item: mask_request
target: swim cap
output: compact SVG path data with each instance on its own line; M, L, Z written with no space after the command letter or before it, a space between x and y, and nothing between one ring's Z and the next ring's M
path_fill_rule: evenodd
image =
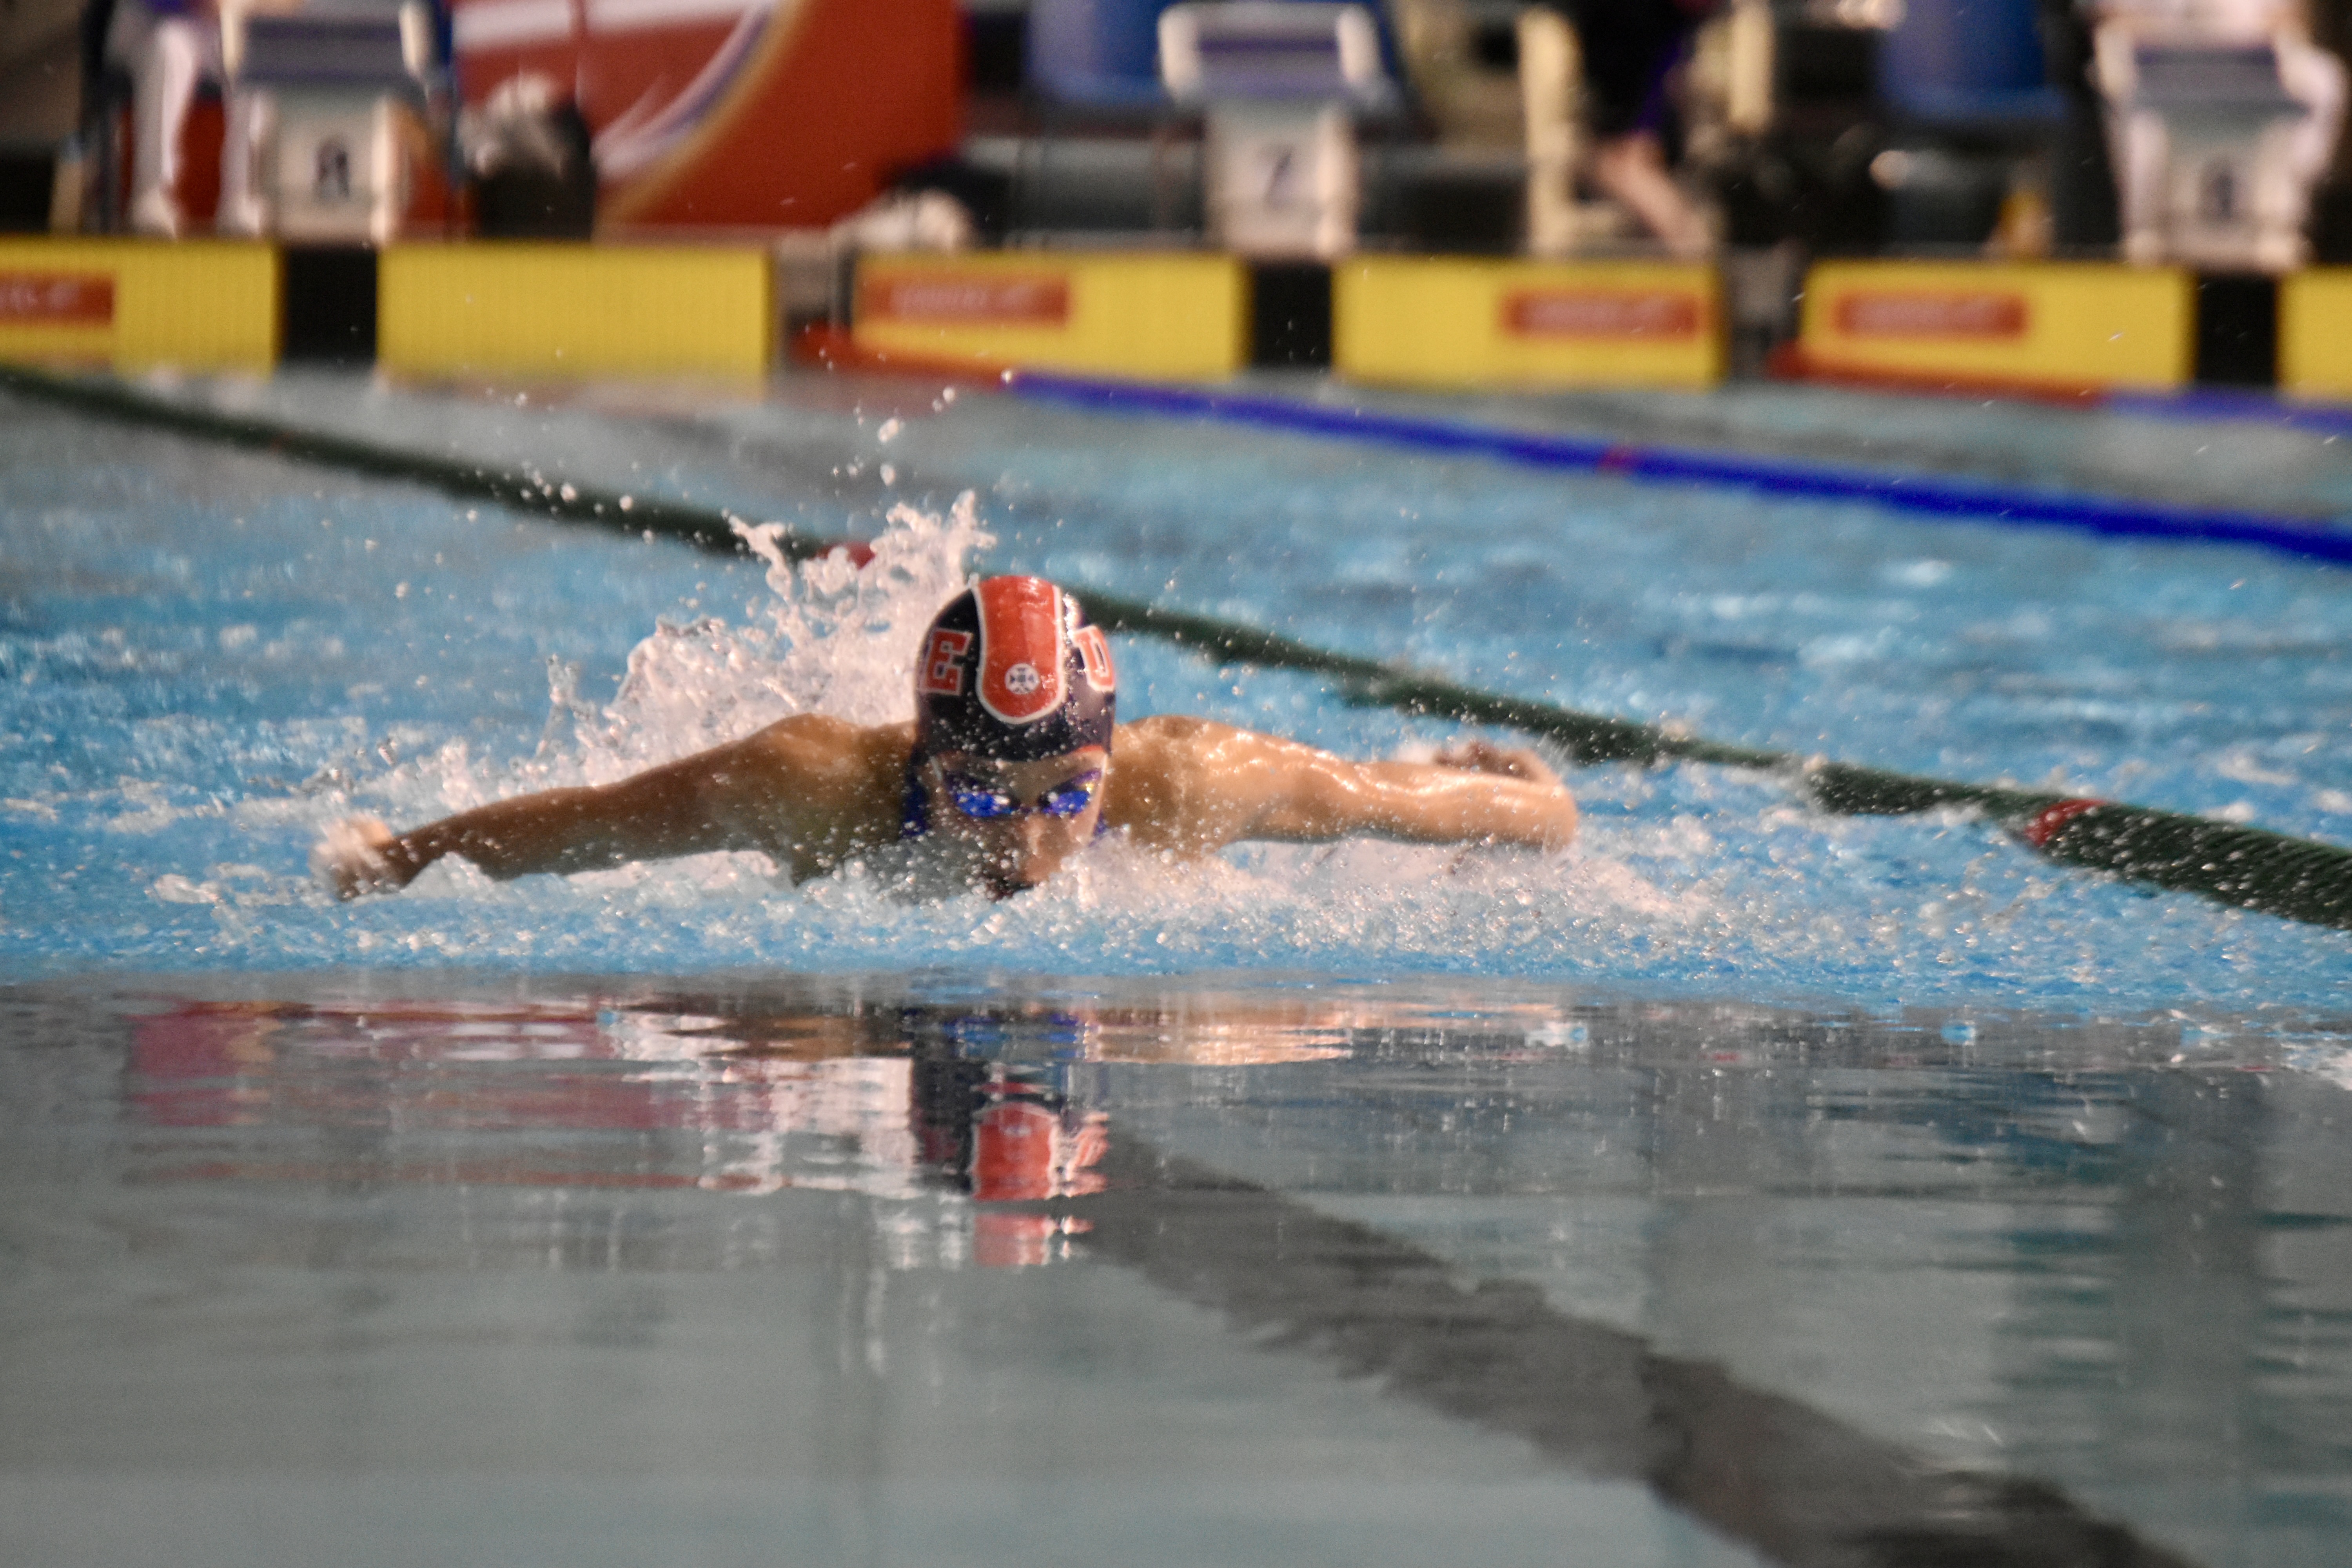
M915 672L917 708L916 755L961 752L1006 762L1029 762L1112 742L1116 679L1107 638L1086 616L1077 601L1049 582L1027 575L986 578L952 600L937 615L924 637Z

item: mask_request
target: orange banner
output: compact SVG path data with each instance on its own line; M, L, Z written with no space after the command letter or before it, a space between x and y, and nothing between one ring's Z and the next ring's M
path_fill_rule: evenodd
M1503 301L1503 329L1513 337L1578 338L1691 338L1699 332L1706 315L1703 302L1694 292L1574 289L1514 290Z
M0 323L100 326L111 324L114 315L114 281L110 275L100 273L61 273L0 271Z
M861 321L936 325L1065 324L1070 319L1070 289L1066 276L1025 276L988 273L934 272L880 278L866 281L859 291L856 313Z
M2024 337L2029 324L2029 304L2023 294L2007 291L1900 290L1854 290L1839 299L1835 318L1838 331L1853 337L2011 339Z

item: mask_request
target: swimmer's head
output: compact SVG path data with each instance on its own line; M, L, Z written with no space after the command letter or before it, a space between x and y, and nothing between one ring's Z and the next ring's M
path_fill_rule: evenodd
M1005 763L1029 763L1111 744L1117 680L1107 639L1087 618L1077 601L1041 578L1003 575L985 579L952 600L934 618L920 645L915 676L917 715L915 751L919 759L955 752Z

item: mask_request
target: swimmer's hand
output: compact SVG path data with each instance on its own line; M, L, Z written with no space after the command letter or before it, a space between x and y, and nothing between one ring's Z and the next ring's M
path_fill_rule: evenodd
M1483 740L1469 739L1442 751L1435 760L1441 765L1469 771L1514 777L1541 785L1560 787L1559 775L1532 749L1503 747Z
M369 894L399 890L413 879L418 868L403 851L400 841L382 821L369 817L350 817L330 826L309 858L311 873L342 901Z
M1441 752L1434 761L1439 767L1514 780L1534 788L1519 794L1520 827L1512 839L1550 849L1563 848L1573 840L1578 828L1578 814L1571 794L1550 765L1534 749L1504 746L1475 738L1464 740Z

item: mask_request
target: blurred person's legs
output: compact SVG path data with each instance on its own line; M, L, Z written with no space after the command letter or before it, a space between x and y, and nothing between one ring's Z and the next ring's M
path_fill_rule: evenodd
M2116 132L2116 162L2124 258L2137 265L2153 265L2162 260L2166 253L2165 221L2168 201L2169 141L2160 119L2152 114L2135 113L2123 116Z
M1640 130L1599 142L1591 155L1591 176L1601 192L1624 205L1677 258L1700 259L1712 252L1714 239L1707 219L1671 174L1660 139L1653 131Z
M1661 132L1669 114L1666 78L1683 56L1693 30L1714 7L1708 0L1552 0L1577 26L1593 149L1588 174L1603 194L1620 202L1676 256L1703 257L1713 246L1709 224L1671 174Z
M184 230L186 222L177 196L183 167L179 138L201 79L220 70L217 26L208 15L159 12L135 0L125 0L116 13L109 41L108 55L129 68L132 79L132 172L129 223L134 232L174 237Z
M224 235L257 237L268 232L268 219L263 198L259 164L275 111L271 95L257 89L236 89L228 95L222 157L222 184L215 230Z

